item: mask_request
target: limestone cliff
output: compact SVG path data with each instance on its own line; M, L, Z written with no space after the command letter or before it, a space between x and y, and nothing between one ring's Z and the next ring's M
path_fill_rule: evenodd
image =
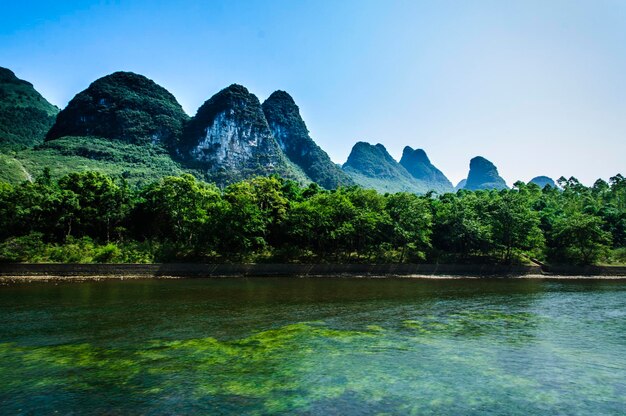
M274 138L266 120L258 98L241 85L233 84L214 95L200 107L185 129L178 153L189 166L204 171L210 179L223 184L256 176L275 174L304 182L306 178L301 171L288 161Z
M331 161L330 157L311 138L305 123L300 114L299 109L290 95L283 91L275 91L262 105L263 111L270 128L278 144L289 160L299 167L311 180L328 189L334 189L342 185L350 185L355 184L350 177Z

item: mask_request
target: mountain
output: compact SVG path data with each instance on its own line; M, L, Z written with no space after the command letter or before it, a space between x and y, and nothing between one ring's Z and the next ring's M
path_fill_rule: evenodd
M350 177L331 161L330 157L310 138L308 130L292 97L284 91L275 91L262 105L262 109L271 131L276 141L289 160L301 168L304 173L313 181L325 188L332 189L342 185L350 185L355 184Z
M127 72L117 72L94 81L86 90L76 95L64 110L60 112L46 136L46 141L31 148L22 149L0 164L0 177L7 177L8 181L13 183L36 177L47 166L55 178L73 171L93 170L115 176L123 176L130 184L137 185L154 181L164 176L180 174L187 171L172 159L168 150L175 150L182 133L183 124L189 119L172 94L144 76Z
M552 186L550 187L557 188L556 184L552 178L545 176L538 176L530 180L529 183L533 183L537 185L542 189L547 185Z
M350 175L355 182L362 187L374 189L380 192L403 192L424 193L429 191L424 185L420 183L402 166L390 156L385 147L381 144L372 145L365 142L358 142L354 146L346 162L342 167L344 171Z
M46 136L46 142L66 136L98 137L136 145L157 144L169 149L175 149L182 134L183 125L189 118L173 95L164 88L144 76L129 72L116 72L95 81L85 90L76 95L58 115L55 123Z
M424 150L420 149L414 149L406 145L403 151L402 157L399 163L416 179L424 185L428 190L432 190L440 193L453 192L454 189L452 184L444 174L431 163Z
M461 189L464 189L467 182L467 179L463 179L455 186L454 190L457 191Z
M224 184L258 175L276 174L288 178L306 182L307 178L282 152L269 127L258 98L241 85L233 84L214 95L200 107L185 129L178 153L187 164L206 173L209 178L217 183Z
M498 171L494 164L488 160L480 156L477 156L470 160L470 169L464 189L470 190L487 189L506 189L508 188L505 181L499 176Z
M31 83L17 78L13 72L6 68L0 67L0 150L18 149L35 145L43 142L45 135L52 125L59 110L51 104L36 91Z

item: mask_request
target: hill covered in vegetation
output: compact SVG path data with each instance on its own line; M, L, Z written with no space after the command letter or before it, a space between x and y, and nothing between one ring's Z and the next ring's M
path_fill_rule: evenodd
M0 151L15 150L28 147L42 143L47 133L52 125L59 110L51 104L36 91L31 83L17 78L13 72L6 68L0 67Z
M159 145L169 149L176 149L181 136L183 127L188 117L173 95L153 81L141 75L129 72L117 72L94 81L88 88L76 95L58 115L56 121L46 136L46 142L63 137L98 137L138 145Z
M419 182L387 152L386 148L381 144L372 145L365 142L359 142L354 145L346 163L341 168L359 185L365 188L372 189L382 192L401 192L424 193L428 191L425 185Z
M399 163L419 182L423 184L426 189L434 191L441 194L448 192L453 192L453 185L443 173L431 163L424 150L420 149L414 149L406 145L403 151L401 159Z
M556 185L557 186L555 182L552 178L545 176L537 176L530 180L529 183L533 183L537 185L542 188L546 186L550 186L556 188Z
M287 92L277 90L261 105L257 97L241 85L233 84L214 95L200 107L194 117L189 117L171 93L147 77L129 72L116 72L98 79L76 95L61 112L42 97L29 82L18 79L10 70L0 67L0 179L13 184L32 179L48 168L53 179L72 172L90 170L124 178L132 186L138 186L165 176L189 173L200 179L225 187L232 183L258 176L276 175L305 184L314 182L327 189L356 185L382 192L410 192L418 194L454 192L460 189L505 189L506 184L492 163L480 156L471 160L469 176L454 189L443 173L432 164L423 150L406 147L399 163L393 159L382 144L373 146L364 142L357 142L343 167L336 165L311 137L297 105ZM532 180L548 184L542 176Z
M462 189L472 190L489 189L495 189L499 190L508 188L504 179L500 177L497 168L493 163L481 156L478 156L471 159L470 163L470 167L467 179Z
M334 189L339 186L354 185L353 180L335 164L331 160L329 156L311 139L305 123L300 114L299 109L290 95L283 91L276 91L263 103L262 108L270 128L276 140L286 156L306 174L310 180L327 189Z

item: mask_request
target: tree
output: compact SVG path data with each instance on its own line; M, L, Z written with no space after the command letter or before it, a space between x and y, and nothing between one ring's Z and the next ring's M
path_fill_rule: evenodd
M410 193L396 193L386 197L386 209L389 215L391 231L390 238L393 246L401 248L399 259L400 264L404 261L407 251L411 251L415 253L414 257L424 258L424 252L431 247L432 221L432 214L430 208L429 200Z
M554 229L554 241L558 242L556 249L558 258L580 264L590 264L598 260L601 255L606 253L610 246L611 242L611 238L610 234L602 229L602 223L601 219L592 215L577 212L571 215L562 216L556 223Z
M224 198L227 204L223 219L224 233L221 238L221 252L228 257L236 256L241 260L246 256L252 253L266 248L269 240L277 233L277 229L285 218L288 202L282 193L282 183L275 177L264 178L258 177L250 180L236 183L227 187L224 193Z
M512 261L514 250L531 251L541 248L543 244L543 237L539 227L540 221L538 213L532 209L532 199L525 184L519 182L514 185L518 188L510 191L504 191L492 200L492 208L490 216L493 242L500 248L502 255L502 260L508 263Z
M120 225L127 214L129 206L128 195L125 190L116 185L110 177L97 172L89 171L90 172L72 173L63 177L58 181L59 189L66 199L73 201L65 207L71 206L71 210L66 208L66 215L64 219L68 224L68 234L81 237L90 236L98 240L108 242L111 238L111 232Z
M477 191L475 192L462 190L455 194L444 194L435 204L434 229L433 244L441 252L465 259L474 256L484 256L489 254L493 246L489 220L490 196L496 191Z
M222 200L219 190L213 185L197 181L189 173L178 177L166 177L159 181L150 185L140 193L140 199L135 210L134 215L138 230L144 237L154 238L172 242L177 246L185 248L198 248L201 243L210 245L210 239L207 234L216 237L218 223L221 219Z

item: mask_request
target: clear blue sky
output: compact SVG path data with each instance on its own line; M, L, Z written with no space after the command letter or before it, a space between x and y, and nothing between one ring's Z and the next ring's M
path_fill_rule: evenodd
M343 163L356 140L383 143L396 159L405 145L424 148L434 163L455 182L466 176L470 157L481 155L493 161L509 184L538 175L578 177L584 183L626 172L626 0L554 0L308 1L25 1L3 2L0 18L0 65L13 69L19 77L31 81L46 98L61 107L96 78L120 69L142 73L171 91L189 114L219 89L236 82L245 85L263 101L275 89L288 90L299 105L313 137L335 162Z

